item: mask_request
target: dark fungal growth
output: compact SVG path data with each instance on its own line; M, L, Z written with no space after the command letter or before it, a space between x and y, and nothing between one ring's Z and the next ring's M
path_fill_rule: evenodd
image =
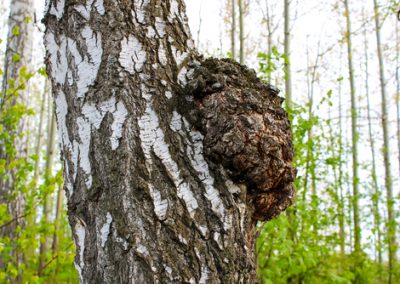
M205 59L200 65L194 67L193 75L185 90L186 102L182 112L204 136L204 149L206 157L215 163L223 165L228 171L234 181L246 184L248 193L252 200L254 207L253 220L268 220L278 215L292 203L295 195L294 187L292 183L295 179L296 171L291 164L293 157L293 149L290 125L286 112L281 106L284 99L278 96L279 90L263 83L258 79L255 72L229 59Z

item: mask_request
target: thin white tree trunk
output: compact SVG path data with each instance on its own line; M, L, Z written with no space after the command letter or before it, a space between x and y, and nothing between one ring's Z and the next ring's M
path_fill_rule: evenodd
M48 128L46 157L45 174L45 179L49 181L52 177L53 166L54 162L55 148L56 124L56 120L51 101L49 103L49 109L48 116L49 114ZM40 276L46 263L46 258L48 251L49 246L48 245L49 241L48 237L49 233L45 230L40 239L39 255L39 259L38 274ZM42 218L41 222L45 227L50 221L50 214L52 210L51 200L51 196L52 192L45 192L43 195L42 214Z
M239 18L239 62L242 64L244 64L245 56L245 48L244 29L244 13L243 0L238 0Z
M381 217L379 211L379 200L380 194L377 177L376 165L376 161L375 140L373 134L370 97L369 85L368 54L368 44L366 27L365 26L363 31L364 39L364 44L365 66L365 88L367 99L367 108L368 126L368 130L370 145L372 161L372 185L373 189L372 198L372 205L374 218L376 239L376 243L375 248L377 252L378 256L378 263L382 266L382 247L381 224Z
M385 83L383 55L381 47L379 15L379 8L376 0L374 0L374 12L375 28L377 47L377 51L379 66L379 74L381 94L381 120L383 131L383 147L382 149L384 161L385 177L385 184L387 199L387 210L388 214L387 235L389 251L389 277L388 284L392 283L394 270L393 271L396 260L397 247L396 240L396 224L394 208L393 188L391 170L389 135L388 108L387 110L387 97Z
M235 41L236 35L236 0L231 0L231 54L233 59L235 59L236 55L236 39Z
M361 231L360 227L359 206L359 179L358 170L359 166L358 157L358 141L357 118L357 112L356 99L354 77L353 56L351 35L351 31L350 12L348 2L348 0L343 1L345 5L346 31L346 38L348 57L348 67L350 88L351 104L351 122L352 144L352 185L353 189L352 196L353 218L354 234L354 250L356 254L361 253Z
M284 0L284 48L285 60L284 64L285 80L285 91L286 105L287 109L292 107L292 89L291 78L290 49L290 3L291 0Z

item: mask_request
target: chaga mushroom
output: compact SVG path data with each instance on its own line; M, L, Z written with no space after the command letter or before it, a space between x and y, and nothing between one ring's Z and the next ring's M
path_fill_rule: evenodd
M254 205L253 220L268 220L278 215L288 207L293 201L295 194L293 182L297 173L291 164L293 159L293 146L289 119L282 106L283 99L278 96L279 91L270 85L264 84L257 77L255 72L229 59L211 59L204 60L200 65L194 67L193 78L189 81L184 95L190 95L192 107L186 113L189 119L199 130L204 136L204 149L206 157L215 163L220 163L227 169L232 179L246 184Z

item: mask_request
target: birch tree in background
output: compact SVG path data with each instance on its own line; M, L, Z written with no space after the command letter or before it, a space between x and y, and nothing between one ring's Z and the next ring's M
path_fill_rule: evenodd
M236 35L236 0L231 0L231 55L234 60L236 56L236 39L235 41Z
M348 66L350 88L351 104L351 113L352 153L352 190L353 188L352 197L353 217L354 239L354 252L357 258L359 258L361 254L361 233L359 211L359 175L358 170L359 166L358 155L358 141L357 118L356 93L354 75L353 58L351 26L349 5L348 4L348 0L344 0L345 9L346 27L345 37L347 46ZM357 268L355 268L356 272L356 281L360 281Z
M387 238L389 250L389 278L388 283L391 284L394 271L393 270L396 260L397 247L396 240L396 224L394 208L393 189L393 183L391 173L390 151L389 138L389 128L386 87L384 65L382 52L380 34L380 21L377 0L374 0L374 15L375 29L377 48L377 53L379 65L379 75L381 94L381 120L383 132L383 152L385 175L385 179L384 177L386 191L388 220L387 227Z
M381 224L381 217L379 211L379 204L380 196L377 173L376 166L376 151L375 140L373 135L371 102L370 100L369 79L368 60L368 48L367 29L364 25L363 31L364 41L364 49L365 71L365 89L367 100L367 109L368 131L369 141L371 152L371 159L372 157L371 166L371 175L373 192L372 195L372 210L374 218L375 231L376 239L375 249L378 255L377 257L379 265L382 265L382 247Z
M291 0L284 0L284 48L285 60L284 64L285 80L285 89L286 107L291 109L292 105L292 90L291 75L290 52L290 5Z
M82 283L148 283L159 282L198 283L255 283L254 246L255 221L275 217L292 202L294 193L293 182L295 173L290 163L293 157L289 122L275 89L262 84L250 70L230 60L201 59L194 46L187 23L183 0L115 1L77 1L64 6L64 1L48 1L44 22L46 26L45 38L47 70L52 82L64 167L64 178L69 218L77 250L75 261Z
M400 58L400 42L399 29L399 25L397 21L396 22L396 74L395 72L396 78L396 98L397 126L397 138L398 158L398 163L399 177L400 175Z
M244 5L243 0L238 0L239 18L239 62L242 64L244 64L245 52L245 48L244 29Z
M33 23L33 0L12 0L10 4L10 12L8 22L9 33L8 34L5 61L3 71L3 77L0 104L0 112L2 119L6 119L4 116L8 109L15 107L19 108L23 111L24 106L28 100L28 93L23 91L26 86L25 78L21 76L21 72L27 73L30 71L22 69L28 68L32 59ZM0 161L4 161L3 165L5 170L0 176L0 205L6 204L8 212L12 221L6 226L0 228L0 237L8 237L16 243L18 236L17 227L24 227L25 201L24 193L18 190L15 173L18 166L14 164L16 159L26 158L28 154L28 146L26 138L23 133L27 131L26 124L26 120L20 119L16 127L17 131L11 130L11 126L4 121L1 122L2 127L10 127L9 131L11 135L9 141L0 140ZM22 255L14 251L15 255L14 257L15 265L19 265L22 261ZM7 146L8 141L14 145L16 152L12 151ZM2 266L6 264L0 258L0 265Z

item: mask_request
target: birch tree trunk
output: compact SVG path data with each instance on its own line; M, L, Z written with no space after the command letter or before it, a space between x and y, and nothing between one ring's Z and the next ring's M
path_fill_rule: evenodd
M397 120L396 118L397 126L397 140L398 160L398 165L399 177L400 175L400 59L399 61L400 53L400 45L399 26L398 21L396 21L396 70L395 74L396 78L396 108Z
M373 191L372 196L372 210L374 218L375 231L376 237L376 242L375 249L378 255L377 259L379 264L382 265L382 254L381 221L381 217L379 213L379 207L380 193L378 183L376 165L376 159L375 142L373 134L372 118L371 111L370 95L369 86L368 47L367 30L365 25L363 29L364 45L365 71L365 90L367 98L367 110L368 128L369 144L371 151L371 159L372 157L371 166L371 175ZM364 12L363 15L364 18Z
M243 0L238 0L239 18L239 62L242 64L244 64L245 51L245 47L244 30L244 5Z
M231 54L233 59L235 59L236 55L236 39L235 41L236 35L236 0L231 0L231 28L230 32L231 38Z
M7 39L6 55L4 67L2 90L2 95L0 99L0 113L20 103L25 105L28 100L28 93L23 91L18 88L21 78L20 73L21 67L26 67L29 73L29 67L32 57L33 26L31 22L33 18L33 0L12 0L10 3L10 12L8 22L9 33ZM15 241L13 244L18 247L16 240L18 237L17 227L24 227L26 223L24 218L26 201L22 192L18 191L15 185L15 178L16 167L9 167L17 159L27 157L27 153L28 145L25 137L21 135L16 135L11 141L17 153L8 153L4 141L0 141L0 162L4 162L5 172L0 175L0 204L7 204L7 210L12 221L0 230L0 237L6 236ZM22 117L18 123L18 133L22 133L27 130L25 126L26 122ZM15 262L17 268L22 261L22 254L18 253L16 249L13 253ZM10 126L5 123L3 126L8 132L13 132ZM18 89L18 91L10 93L6 92L12 88ZM5 265L0 258L0 268ZM12 80L16 80L14 84L10 84ZM25 85L26 81L21 84Z
M82 283L252 283L256 281L254 260L254 226L256 221L272 218L287 207L293 198L294 169L290 165L293 153L288 118L280 106L282 102L271 87L262 85L251 71L230 60L203 60L194 49L182 0L105 1L101 0L78 1L65 5L63 0L52 1L47 5L45 42L48 72L52 82L64 168L64 176L69 218L77 251L75 262ZM258 146L244 147L244 134L237 132L240 121L254 127L253 132L264 131L263 137L249 136L249 141L260 141L265 149L265 162L254 151ZM254 101L244 105L250 109L261 108L266 112L247 116L228 118L225 112L232 105L243 110L240 99ZM267 98L270 107L258 102L255 98ZM250 83L258 87L259 92L248 88ZM257 124L262 116L269 124ZM199 97L187 95L190 88ZM260 89L267 93L260 96ZM286 133L277 139L278 133ZM238 159L233 161L228 154Z
M267 37L268 57L268 64L272 64L271 60L273 43L272 42L273 31L272 27L273 23L272 15L271 14L269 5L270 5L268 1L266 1L266 16L267 30L268 34ZM268 82L271 82L272 79L271 74L272 76L272 72L268 72L267 74L267 78Z
M292 106L292 93L291 76L290 53L290 7L291 1L289 0L284 0L284 49L285 59L284 63L285 81L285 91L286 105L287 109L291 108Z
M55 151L55 147L56 125L55 116L53 112L53 107L49 104L48 118L48 122L47 139L48 137L46 153L45 178L46 180L50 180L53 176L52 170L53 170L54 159ZM39 256L38 275L41 276L44 266L45 266L49 240L48 235L49 234L47 230L43 230L40 239ZM45 192L43 197L41 222L45 227L50 221L50 215L52 210L51 197L52 192Z
M387 97L385 83L383 55L381 47L380 30L380 19L377 1L374 0L374 17L378 59L379 65L379 73L381 93L381 107L382 111L381 116L381 120L383 132L383 147L382 151L384 160L385 178L385 184L387 199L388 224L387 225L387 236L389 252L389 277L388 284L392 283L393 279L394 267L396 260L397 247L396 240L396 224L394 207L393 188L391 169L389 135L388 109L387 106Z
M344 174L343 166L344 162L343 159L343 154L344 150L343 143L344 133L342 119L343 121L342 112L342 79L338 77L338 117L339 115L338 121L339 126L338 149L338 155L339 159L338 168L338 176L339 198L338 216L339 226L340 252L343 256L345 253L346 238L345 221L345 202L344 183L343 172ZM340 51L340 70L339 74L342 74L342 66L341 62L343 62L343 56L342 45Z
M351 31L350 12L348 2L348 0L345 0L344 3L345 7L346 27L346 39L348 55L348 67L350 88L351 104L351 122L352 144L352 164L353 173L352 182L353 192L352 197L353 215L354 237L354 252L358 255L361 251L361 233L359 211L359 181L358 170L359 166L358 157L358 141L357 118L357 114L356 99L354 77L353 57L351 35Z

